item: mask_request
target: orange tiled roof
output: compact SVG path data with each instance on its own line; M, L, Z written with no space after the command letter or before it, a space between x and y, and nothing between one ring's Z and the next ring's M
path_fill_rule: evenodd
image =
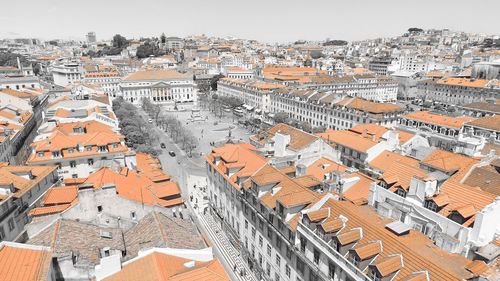
M446 127L458 129L462 128L465 123L475 120L476 118L464 116L462 117L453 117L432 113L425 111L416 111L407 114L402 117L404 118L419 121L429 124L433 124Z
M155 81L168 80L188 80L192 79L192 75L188 74L181 73L175 70L150 70L146 71L138 71L127 76L123 80L124 82L139 81L146 81L151 80Z
M337 171L342 172L346 171L347 167L342 164L338 163L335 162L329 159L323 157L313 162L308 168L307 166L306 174L313 176L317 179L321 181L324 180L326 174Z
M330 199L321 206L321 208L331 208L331 216L327 220L337 217L341 215L347 218L345 227L339 232L340 236L345 233L350 233L353 229L362 228L362 235L359 240L359 245L364 245L374 241L380 240L382 244L382 250L371 264L377 267L384 275L393 270L399 268L400 270L393 280L406 280L407 277L418 272L427 271L431 280L465 280L473 276L464 268L470 261L470 260L458 254L451 254L441 250L434 245L433 241L418 231L412 230L406 235L398 236L384 226L393 221L378 215L370 206L354 206L351 202L339 201ZM401 257L402 254L402 265L393 258L394 256Z
M55 166L2 166L0 169L0 184L5 185L11 185L15 188L14 197L20 197L37 185L40 182L46 179L49 180L54 180L49 176L58 168ZM31 174L33 177L29 179L22 175L27 175Z
M432 153L428 155L425 159L420 162L424 165L445 172L445 173L456 172L462 169L467 168L472 164L478 163L478 160L467 156L439 149L435 149Z
M419 167L419 161L415 159L405 156L389 151L385 150L371 161L369 162L369 166L375 169L383 172L390 168L394 163L403 163L409 166L415 167Z
M317 134L317 135L325 140L330 143L334 143L340 145L350 148L359 152L366 153L371 148L377 144L377 142L366 138L356 133L348 131L328 130L326 132Z
M48 280L51 268L52 258L52 253L49 248L39 247L11 242L7 243L0 243L0 279L4 281L41 281Z
M318 139L319 138L311 134L305 132L289 125L282 123L280 123L267 130L266 132L252 136L251 135L251 139L263 145L276 135L276 133L280 133L285 134L290 136L290 142L288 147L293 150L298 150L302 149L306 147Z
M500 132L500 115L493 115L495 116L482 117L466 123L466 125L496 131L497 133Z
M341 105L361 111L378 114L393 112L402 112L403 108L399 105L387 103L380 103L366 100L359 98L346 98L337 104Z
M181 193L178 185L174 182L166 184L168 185L155 183L146 176L128 168L123 168L119 173L114 171L109 168L102 168L89 176L83 185L91 185L96 189L108 185L114 185L119 196L138 202L150 205L159 205L165 207L169 207L181 204L184 202L180 196ZM172 198L174 196L177 198Z
M225 144L224 146L218 147L214 147L211 154L206 157L206 161L228 180L232 186L238 190L240 189L238 182L239 179L244 179L250 176L260 168L267 162L267 159L257 154L255 146L248 144ZM230 177L227 170L232 168L236 168L232 175ZM215 165L215 158L220 158L219 164Z
M54 187L49 189L44 199L43 200L43 205L47 206L49 205L53 205L68 204L74 201L77 197L78 191L78 187L74 186L68 186L66 187Z
M104 281L134 281L138 280L149 281L183 281L192 280L221 281L225 280L230 281L229 277L218 260L214 260L209 262L194 262L194 267L187 267L184 265L192 260L160 253L154 252L142 257L138 258L128 263L118 272L104 279Z
M463 78L445 77L447 78L440 79L435 82L438 84L455 86L472 87L479 88L483 88L487 85L489 81L488 80L480 79L471 79Z

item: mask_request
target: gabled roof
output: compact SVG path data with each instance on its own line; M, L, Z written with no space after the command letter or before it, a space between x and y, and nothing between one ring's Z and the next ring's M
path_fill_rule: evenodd
M286 124L280 123L269 129L266 132L251 136L251 139L263 145L271 140L275 135L277 133L285 134L290 136L290 143L288 144L288 148L297 151L307 147L308 146L318 139L318 137L308 133Z
M10 242L0 242L0 279L4 281L41 281L50 280L50 275L52 260L52 253L50 248Z
M143 257L139 258L124 265L120 271L104 279L106 281L134 281L138 280L149 281L181 281L193 280L216 281L229 281L230 279L219 261L214 259L208 262L200 262L156 252L153 252ZM192 267L185 266L190 262L194 263Z
M167 216L159 212L153 211L139 221L137 225L133 227L124 233L124 237L128 258L135 257L141 249L145 249L155 247L164 247L184 249L202 249L206 247L206 243L202 240L201 235L194 224L188 219L183 219Z
M468 167L472 164L478 163L478 160L464 155L443 150L439 149L434 149L425 159L421 161L422 164L446 173L454 173L460 170Z
M28 240L28 244L40 245L50 247L53 252L53 256L57 258L64 257L68 258L74 255L78 256L78 264L86 265L90 264L95 265L99 264L100 258L100 250L106 247L110 247L111 249L125 251L125 245L122 236L121 230L117 228L101 227L86 223L63 219L59 219ZM106 238L102 236L104 232L109 233Z
M316 134L325 140L329 143L333 143L344 146L363 153L367 153L368 150L377 144L377 142L366 138L356 133L349 131L332 130L328 130L323 133Z

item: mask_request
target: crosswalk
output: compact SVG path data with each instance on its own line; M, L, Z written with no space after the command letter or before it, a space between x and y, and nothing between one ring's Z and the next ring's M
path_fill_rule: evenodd
M257 280L239 253L229 241L228 239L221 229L219 224L215 222L211 215L198 214L199 220L222 257L231 268L236 264L237 271L235 274L237 280L246 281L257 281ZM245 275L241 277L240 273L241 269L244 269Z

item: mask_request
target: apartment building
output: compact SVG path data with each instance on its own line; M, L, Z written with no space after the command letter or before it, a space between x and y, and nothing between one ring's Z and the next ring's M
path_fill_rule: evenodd
M40 88L41 86L39 78L35 76L7 76L5 77L0 77L0 89L12 89L19 90L27 88L36 89Z
M340 157L338 152L328 143L320 137L314 135L295 128L289 125L280 123L271 128L250 137L250 143L258 148L258 153L264 156L272 158L271 162L276 165L281 166L293 166L301 164L308 166L318 158L325 156L338 161Z
M302 88L325 91L331 91L365 99L382 102L392 102L397 100L397 82L386 76L373 75L368 73L340 76L330 76L325 71L321 71L314 68L294 68L264 67L260 76L264 81Z
M115 131L110 127L96 121L88 121L84 122L62 123L57 125L53 130L45 134L39 135L32 144L32 154L28 159L27 164L32 165L53 165L58 167L58 171L61 177L65 178L80 178L87 177L99 168L108 166L131 167L135 162L135 153L126 146L124 141L124 137Z
M468 122L464 124L464 131L468 132L473 136L485 138L488 142L493 143L500 143L500 115L495 115L493 116L487 116L476 119Z
M500 99L500 88L495 85L499 82L496 80L473 79L454 77L445 77L438 79L422 80L417 83L417 96L424 100L431 100L443 103L445 106L450 105L461 105L476 102L480 102L489 99Z
M464 124L474 124L476 118L467 116L460 116L454 117L426 111L417 111L401 116L399 128L423 136L428 140L430 145L436 147L465 154L472 156L477 156L484 147L486 143L486 139L480 136L485 135L492 136L495 140L496 134L485 133L481 135L480 130L476 130L474 135L474 129L470 125L467 129Z
M290 118L294 119L300 122L307 122L314 127L320 127L334 129L348 129L358 124L365 123L371 123L387 125L396 124L403 109L398 105L383 103L379 103L358 98L349 97L342 94L337 94L330 91L323 91L289 88L284 85L257 81L239 80L229 79L225 78L218 81L218 93L222 96L227 96L239 98L244 104L254 108L257 115L266 114L270 117L269 113L274 114L280 112L284 112L288 114Z
M121 78L118 72L114 71L101 71L97 72L86 72L84 75L83 82L90 84L95 84L100 85L100 87L107 95L111 97L115 97L120 90L120 86Z
M52 75L54 83L59 86L65 87L69 85L77 82L81 82L84 78L84 70L80 62L76 60L62 60L64 61L59 61L50 68Z
M460 178L476 163L474 159L444 151L437 150L422 161L419 167L411 166L402 162L392 164L380 177L378 184L374 184L370 190L368 204L374 207L380 215L400 221L409 227L423 233L435 242L437 246L446 251L472 257L489 243L495 240L498 234L493 220L500 214L500 203L495 195L487 191L462 184Z
M379 75L387 75L388 73L388 68L391 64L392 60L390 57L372 57L368 63L368 69Z
M212 151L206 158L206 163L208 179L208 183L207 188L210 200L210 206L215 218L220 218L222 224L229 233L242 241L243 221L243 211L239 196L244 181L263 166L268 160L257 153L257 148L249 144L227 144L220 147L214 147Z
M58 175L55 166L12 166L2 161L0 164L0 241L22 241L25 239L24 234L24 226L30 221L28 217L28 212L38 204L41 198L47 191L51 187L58 181Z
M109 99L105 96L101 97L97 96L93 96L88 99L79 99L66 97L52 101L48 106L44 118L45 124L41 126L40 130L47 130L59 123L86 122L95 121L114 128L114 130L118 130L118 121L112 109Z
M333 194L315 192L271 165L266 165L251 176L243 185L241 199L243 203L244 223L242 244L244 248L243 254L247 259L260 279L267 280L384 280L384 278L395 280L406 280L415 277L433 280L443 277L447 280L460 280L489 275L492 271L470 272L467 268L478 263L488 269L484 261L473 261L461 256L450 254L436 248L431 240L420 233L394 220L381 217L368 206L358 206L350 202L338 201Z
M326 132L318 134L318 136L325 140L329 144L333 146L341 154L341 162L346 166L355 168L364 172L370 161L371 161L385 150L393 151L399 143L398 137L397 133L391 134L387 140L377 140L372 136L368 136L364 134L358 134L352 131L338 130L339 131L331 130L327 130Z
M29 154L29 149L28 144L36 131L35 129L37 120L35 118L32 111L26 111L9 104L5 106L0 106L0 161L14 164L23 163Z
M192 74L186 73L181 73L174 70L141 70L124 77L120 85L121 94L124 99L135 104L139 104L142 98L150 99L154 103L165 104L169 104L173 105L179 103L185 103L197 101L197 91L194 84Z

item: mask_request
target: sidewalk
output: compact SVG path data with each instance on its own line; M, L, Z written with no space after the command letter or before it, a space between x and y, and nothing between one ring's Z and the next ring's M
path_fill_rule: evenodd
M193 213L197 216L198 220L213 244L219 254L221 261L225 264L226 270L231 271L232 280L251 281L257 281L257 280L239 252L230 242L228 238L221 228L220 224L216 222L208 212L209 204L208 200L203 197L208 195L204 191L207 185L207 180L206 176L198 176L190 175L187 179L188 189L190 193L190 200L191 202L191 194L193 197L192 202L188 203L192 206L197 206L193 209ZM206 207L207 213L203 214ZM242 271L245 272L243 276L241 275ZM195 184L197 188L193 188ZM234 271L235 265L236 267L236 271Z

